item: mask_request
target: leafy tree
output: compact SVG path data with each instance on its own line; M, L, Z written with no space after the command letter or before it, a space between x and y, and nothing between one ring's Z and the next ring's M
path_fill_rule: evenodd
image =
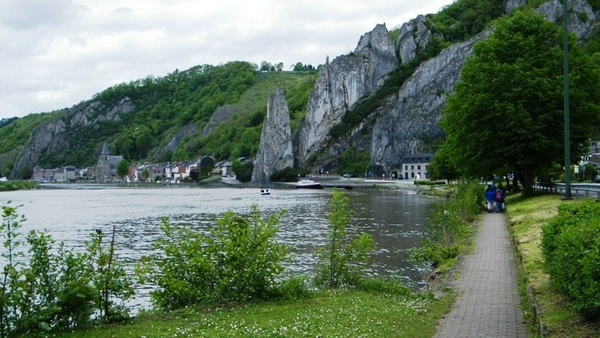
M336 172L341 175L344 174L350 174L354 176L361 176L365 172L365 168L369 166L370 160L370 154L366 151L359 152L352 149L348 149L342 153L340 157L340 160L336 168Z
M141 174L141 178L145 181L148 179L150 174L149 173L148 168L144 168Z
M301 174L299 170L294 168L288 167L285 168L281 170L277 170L271 175L269 179L273 182L297 182L299 177Z
M235 161L232 164L232 169L236 176L236 179L244 183L249 182L251 181L252 173L254 166L252 162L250 161L243 162Z
M303 67L304 67L302 63L301 62L297 62L296 64L291 67L293 67L293 71L303 71Z
M117 175L120 177L124 177L128 175L129 173L129 168L130 164L126 159L122 159L117 165Z
M3 172L5 176L8 176L13 169L14 165L14 163L12 162L7 162L2 169L2 173Z
M474 54L465 64L461 73L461 81L457 83L454 94L448 98L447 110L441 123L448 137L443 147L455 167L463 174L469 177L488 176L493 173L505 173L511 169L519 178L527 194L532 192L534 177L551 167L554 163L563 161L564 156L563 99L563 36L558 27L537 14L518 12L512 17L499 20L494 31L488 38L474 45ZM571 118L571 147L572 161L580 156L578 145L584 143L591 134L592 128L600 122L600 92L598 67L577 47L575 37L571 36L569 43L571 78L570 104Z
M32 168L28 166L25 166L21 168L20 173L20 178L23 180L27 180L32 178L33 174L33 170Z
M261 62L260 71L265 72L273 71L271 70L274 69L274 68L272 64L266 61L263 61Z
M430 179L437 180L437 179L454 180L460 178L460 174L452 162L446 150L447 149L443 147L437 151L430 164L428 170L428 174Z

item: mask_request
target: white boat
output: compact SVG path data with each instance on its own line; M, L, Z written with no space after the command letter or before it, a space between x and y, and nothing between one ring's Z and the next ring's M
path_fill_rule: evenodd
M296 188L311 189L322 189L322 187L320 183L309 179L302 179L296 183Z
M261 189L260 192L261 195L270 195L270 193L268 189Z

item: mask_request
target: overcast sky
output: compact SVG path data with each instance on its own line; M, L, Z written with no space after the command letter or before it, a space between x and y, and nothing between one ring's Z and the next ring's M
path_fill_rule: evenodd
M236 60L260 63L264 60L274 64L284 62L284 71L297 62L317 66L325 62L327 55L331 59L354 50L361 35L373 29L377 23L385 23L389 30L422 14L436 13L454 1L451 0L231 0L0 0L0 118L47 112L72 106L115 84L143 78L149 75L163 76L176 69L184 70L196 65L207 64L216 65Z

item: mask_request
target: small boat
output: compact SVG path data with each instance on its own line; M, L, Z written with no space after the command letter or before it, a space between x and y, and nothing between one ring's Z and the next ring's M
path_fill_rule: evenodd
M322 189L322 187L320 183L309 179L302 179L296 183L296 188L309 189Z
M270 193L268 189L261 189L260 192L261 195L270 195Z

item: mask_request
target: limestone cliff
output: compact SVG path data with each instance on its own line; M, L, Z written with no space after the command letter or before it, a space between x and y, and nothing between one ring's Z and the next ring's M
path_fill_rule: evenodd
M443 51L436 57L422 64L415 72L403 85L397 95L390 98L386 109L381 109L378 113L380 117L373 127L371 151L371 163L382 172L389 172L401 164L403 155L412 152L423 152L428 151L426 141L444 136L438 124L445 106L447 93L451 93L459 77L460 71L467 57L472 54L472 48L475 42L488 35L490 31L485 31L466 42L453 45Z
M327 133L331 127L337 123L345 111L354 107L357 103L343 105L345 97L339 89L344 86L334 84L345 77L344 73L360 72L358 64L349 62L349 56L337 58L330 66L322 70L309 103L306 120L299 133L298 144L297 165L301 167L312 154L319 154L314 166L321 166L334 161L345 149L370 150L371 156L371 165L375 173L388 173L400 164L404 155L411 152L429 152L435 150L435 143L441 141L445 135L439 125L446 103L446 96L453 92L455 83L459 80L460 71L468 56L472 54L473 45L490 34L493 27L465 42L454 44L442 51L435 57L421 64L395 95L390 96L384 104L373 112L363 123L344 137L334 142L325 142ZM398 37L394 44L398 64L408 62L416 56L417 50L425 48L436 35L429 27L427 16L419 16L400 26ZM597 12L584 0L570 0L569 30L584 39L592 36L600 21ZM557 0L550 0L537 8L537 12L542 14L551 21L560 23L562 19L562 3ZM525 4L526 0L508 0L505 6L505 13L511 13L517 8ZM348 68L343 69L338 63Z
M345 113L356 106L360 100L381 88L387 75L398 66L393 42L385 25L377 25L372 31L365 34L361 37L355 50L349 55L340 56L322 66L307 105L305 118L300 124L299 129L295 137L295 156L298 164L303 164L311 156L317 152L326 138L330 129L339 122Z
M11 176L16 177L23 167L28 167L33 168L39 161L41 156L60 158L64 158L70 149L77 149L78 145L74 143L73 138L69 137L78 132L84 130L90 131L101 127L102 123L108 121L116 122L120 120L122 116L132 111L134 107L130 99L126 97L109 107L105 107L102 103L95 101L85 104L79 104L72 107L46 122L43 123L33 130L26 144L16 160ZM98 143L98 155L103 143Z
M404 155L413 152L432 152L432 140L444 138L443 132L439 125L446 103L446 95L453 92L455 83L459 80L460 71L467 57L472 54L473 45L490 34L493 27L465 42L452 45L444 50L437 56L422 64L402 86L399 92L388 100L388 104L377 111L377 121L373 127L371 147L371 164L377 173L389 172L398 167ZM581 38L590 37L598 23L598 17L586 0L571 0L569 5L574 14L569 16L569 30ZM536 10L549 20L559 23L562 19L562 3L556 0L544 3ZM415 41L427 41L432 33L424 28L413 28ZM507 1L505 9L509 13L524 4L524 0ZM402 26L401 31L405 31L412 27L427 27L418 18ZM401 33L397 45L402 45L403 34ZM581 20L584 16L589 20ZM399 49L406 51L407 47Z
M256 182L267 182L272 174L276 171L293 167L293 157L292 148L291 129L288 105L284 95L283 89L279 88L276 94L271 94L268 99L267 115L262 128L259 151L256 158L252 175L252 180Z

